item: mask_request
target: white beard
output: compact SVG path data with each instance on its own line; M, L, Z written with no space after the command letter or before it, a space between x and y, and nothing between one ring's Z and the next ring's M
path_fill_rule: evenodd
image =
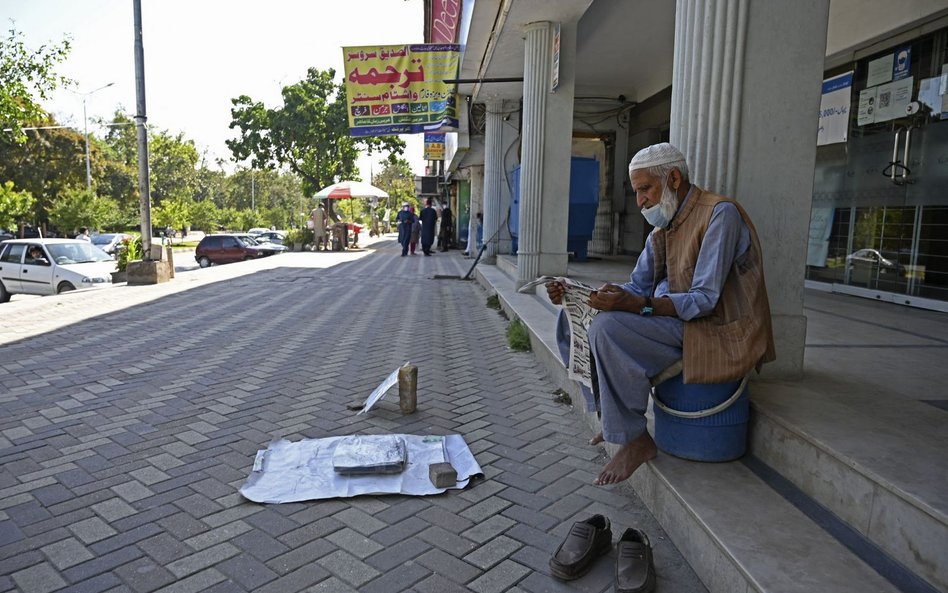
M665 219L670 222L676 213L678 208L678 197L676 192L668 186L666 182L663 186L663 191L659 206L660 204L660 209Z

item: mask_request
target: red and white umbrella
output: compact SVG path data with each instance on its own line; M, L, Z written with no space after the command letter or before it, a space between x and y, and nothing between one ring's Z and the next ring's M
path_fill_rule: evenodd
M316 199L342 199L347 198L351 200L353 198L388 198L389 194L383 190L368 183L357 181L343 181L331 185L324 188L315 194ZM350 216L352 215L351 202L350 203Z

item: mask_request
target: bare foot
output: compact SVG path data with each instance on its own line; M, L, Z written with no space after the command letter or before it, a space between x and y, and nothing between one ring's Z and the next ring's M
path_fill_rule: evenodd
M647 461L654 458L657 453L656 445L648 433L644 432L641 436L623 446L605 467L593 484L605 485L618 483L629 478L638 467Z
M594 436L594 437L589 440L589 445L595 446L603 442L603 435L601 431Z

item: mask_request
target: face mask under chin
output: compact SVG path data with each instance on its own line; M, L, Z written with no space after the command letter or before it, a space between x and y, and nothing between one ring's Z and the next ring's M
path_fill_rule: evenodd
M663 190L660 202L651 207L641 209L641 212L646 221L653 226L660 228L665 228L669 225L677 210L678 204L676 192L667 185L667 176L662 183Z

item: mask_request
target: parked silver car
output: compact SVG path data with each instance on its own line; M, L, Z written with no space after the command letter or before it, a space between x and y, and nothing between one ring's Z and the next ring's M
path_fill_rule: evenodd
M121 233L104 233L91 236L91 240L92 244L100 248L107 253L113 256L115 256L117 249L125 238L132 238L132 235Z
M116 263L111 256L85 240L36 238L7 240L0 244L0 302L8 302L12 294L50 295L72 290L111 286L111 272L116 270Z

